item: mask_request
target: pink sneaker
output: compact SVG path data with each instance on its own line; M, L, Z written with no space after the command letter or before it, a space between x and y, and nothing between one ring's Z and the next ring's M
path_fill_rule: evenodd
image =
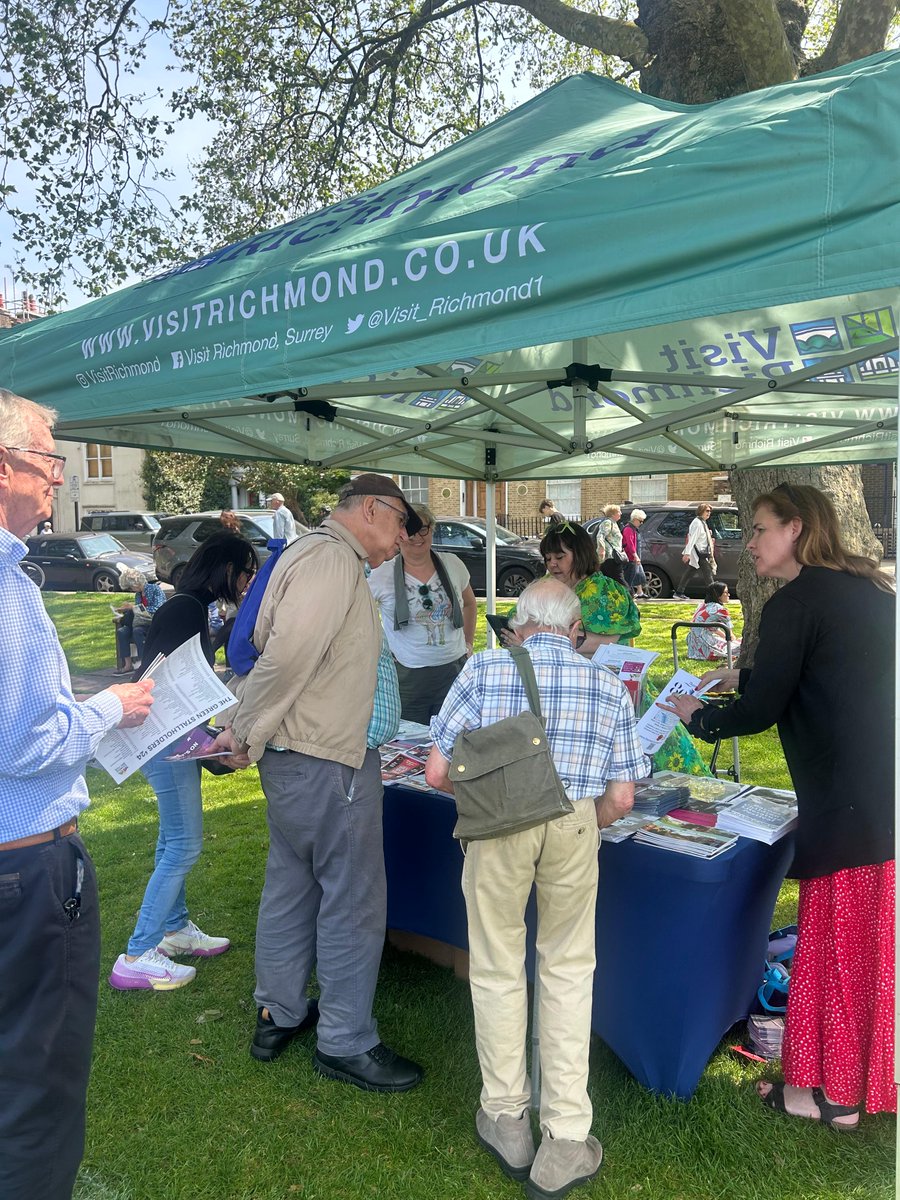
M159 990L174 990L191 982L196 974L195 968L173 963L154 948L146 951L132 962L128 962L124 954L119 956L109 977L110 986L118 990L146 989Z

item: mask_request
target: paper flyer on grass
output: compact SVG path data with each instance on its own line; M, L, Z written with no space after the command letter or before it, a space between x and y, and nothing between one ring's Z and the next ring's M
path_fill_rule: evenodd
M637 723L636 731L645 753L649 756L657 751L680 720L676 714L662 710L659 705L667 702L670 697L678 695L699 696L718 685L713 681L701 688L699 677L683 670L677 670L660 693L655 703L651 705Z
M155 661L142 676L154 678L153 703L147 720L139 727L113 730L102 739L94 757L117 783L122 782L163 749L213 716L235 704L235 698L211 668L203 655L198 634L170 654Z

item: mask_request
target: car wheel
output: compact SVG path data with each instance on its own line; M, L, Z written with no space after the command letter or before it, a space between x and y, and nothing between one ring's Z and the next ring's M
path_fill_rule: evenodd
M169 581L173 589L177 590L182 575L184 570L184 565L180 565L172 570Z
M117 576L107 571L99 571L93 580L93 591L100 593L107 593L118 592L122 590Z
M645 568L646 582L643 589L654 599L663 599L672 596L672 585L667 575L657 568Z
M46 577L44 571L38 564L25 562L24 561L19 563L22 570L39 588L43 588L46 582Z
M526 568L512 567L503 571L498 575L497 588L498 594L505 597L518 597L535 577Z

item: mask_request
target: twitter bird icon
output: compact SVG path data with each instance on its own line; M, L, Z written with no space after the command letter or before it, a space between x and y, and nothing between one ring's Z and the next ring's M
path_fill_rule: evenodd
M347 335L354 333L360 326L364 318L365 313L360 313L354 317L348 318L346 332Z

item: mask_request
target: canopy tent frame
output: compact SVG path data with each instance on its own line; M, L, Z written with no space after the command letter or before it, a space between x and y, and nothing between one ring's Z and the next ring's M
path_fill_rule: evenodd
M785 392L813 397L895 401L896 389L890 384L831 384L817 381L820 364L768 379L688 375L614 369L578 360L586 342L582 338L572 344L573 357L560 380L558 370L500 372L490 380L496 395L472 383L466 375L443 374L438 366L419 365L418 374L391 381L399 392L420 392L426 382L438 389L451 388L475 404L436 419L417 420L399 413L380 413L375 421L369 408L355 408L349 401L373 396L371 381L314 385L234 403L178 412L179 421L217 437L217 454L269 459L324 469L354 468L383 469L399 445L427 437L429 444L411 447L422 463L421 475L450 473L454 478L500 482L532 477L535 471L552 474L559 463L595 451L612 449L666 473L695 470L727 470L765 465L794 455L795 447L773 448L755 456L721 462L702 450L677 431L702 417L718 416L733 422L732 444L738 443L737 422L764 425L777 421L785 426L833 428L835 432L805 441L805 452L839 446L874 430L897 430L897 415L868 421L856 418L742 408L762 396L772 397ZM281 446L274 453L270 441L227 428L226 421L288 412L348 429L366 439L360 446L312 460ZM609 385L619 382L715 389L714 396L655 419L625 399ZM519 412L516 403L552 386L573 388L572 433L568 437ZM535 450L535 459L506 468L499 453L480 470L449 455L453 447L474 441L496 450L511 446ZM605 435L588 437L585 418L592 395L634 420L632 424ZM835 370L898 351L897 337L829 357L829 368ZM127 438L127 429L170 421L176 414L167 408L117 416L117 444L145 445ZM78 419L60 421L58 431L68 440L103 443L109 439L110 425ZM639 443L657 432L686 456L641 450ZM481 420L506 422L503 427L475 424Z

